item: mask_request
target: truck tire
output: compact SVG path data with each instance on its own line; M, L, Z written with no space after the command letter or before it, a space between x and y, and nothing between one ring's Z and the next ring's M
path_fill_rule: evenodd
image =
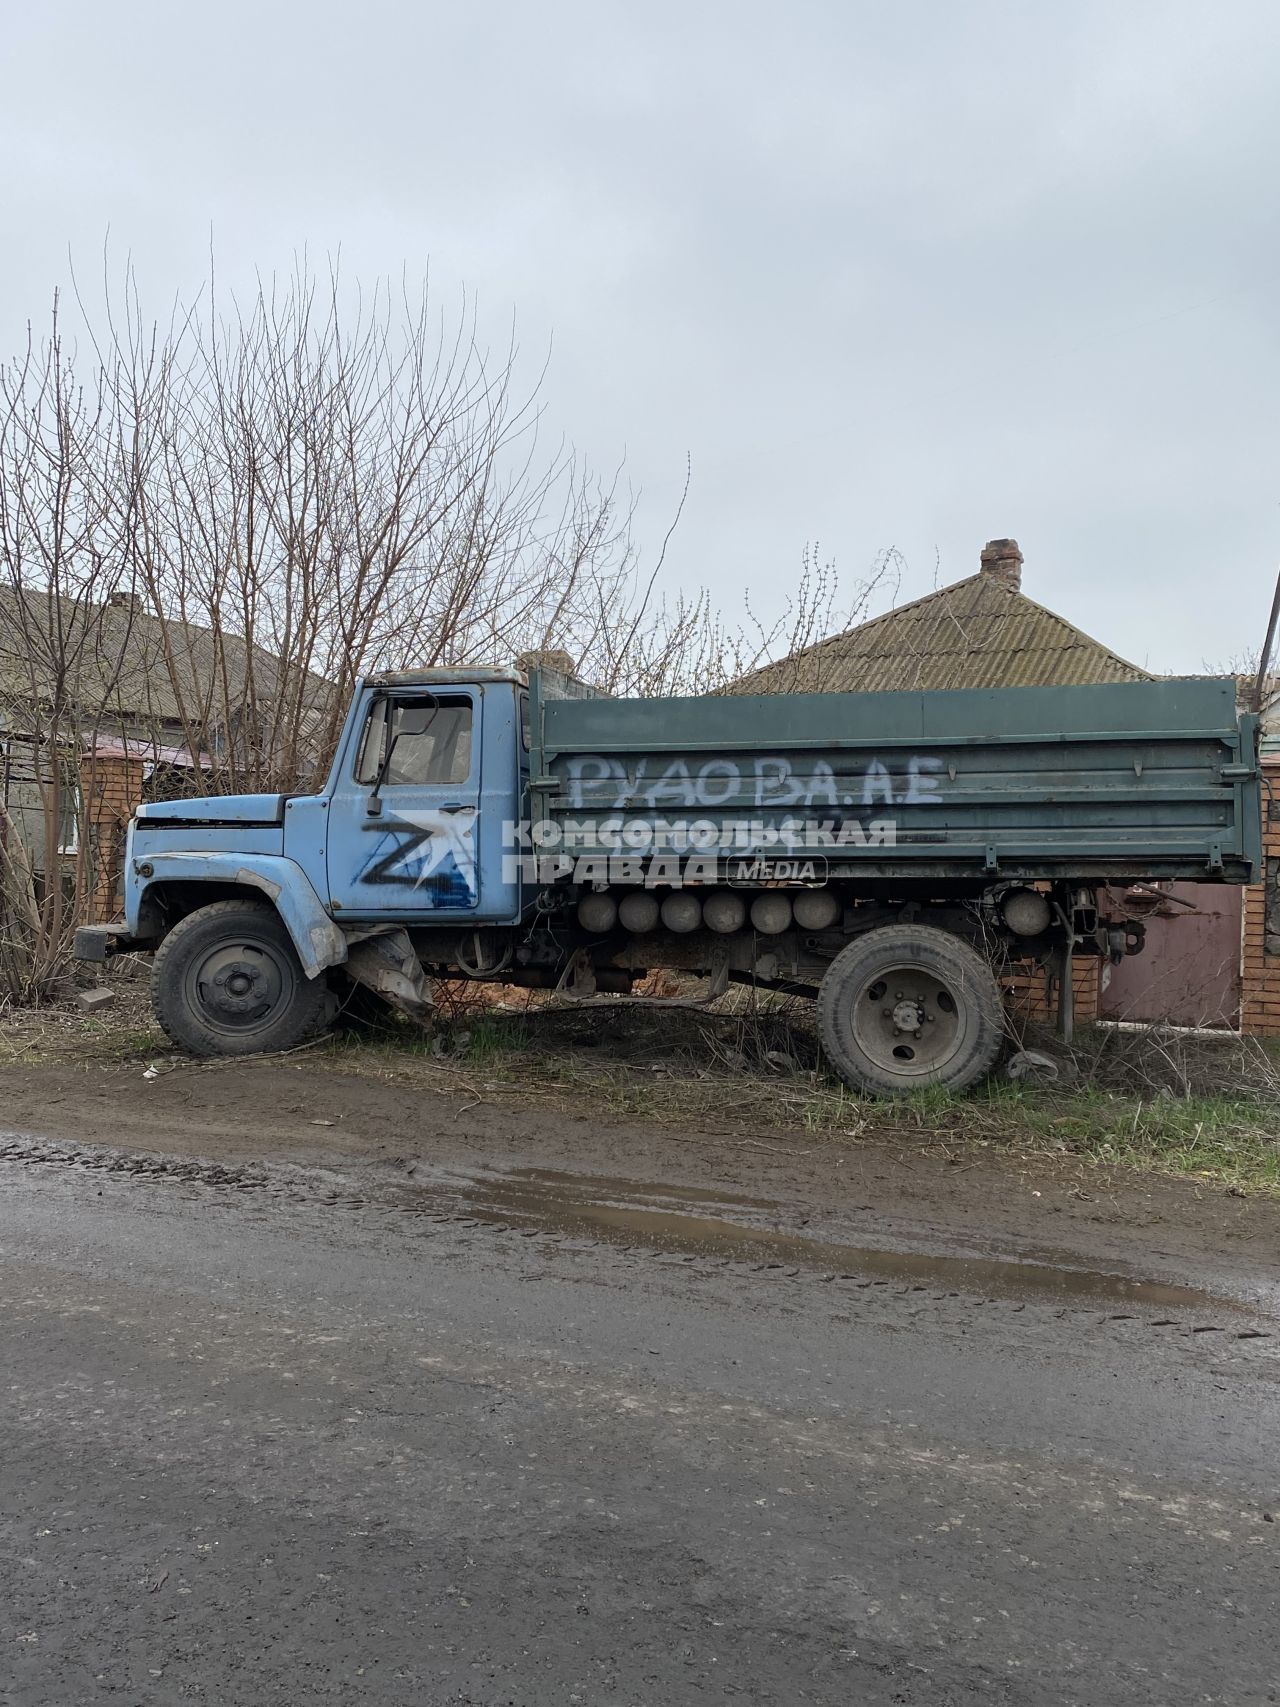
M324 979L307 980L285 927L270 904L232 899L212 903L187 915L164 937L153 963L151 989L154 1010L161 1026L177 1047L194 1056L239 1055L290 1049L324 1027L335 1005Z
M1003 1008L996 979L985 959L962 939L933 925L906 924L878 927L852 941L832 962L820 984L817 1007L821 1042L828 1059L850 1087L875 1096L900 1096L932 1085L961 1092L989 1074L1000 1053L1004 1037Z

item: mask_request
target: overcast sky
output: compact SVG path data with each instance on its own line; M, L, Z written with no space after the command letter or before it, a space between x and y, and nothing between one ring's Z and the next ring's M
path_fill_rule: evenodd
M92 269L108 226L157 304L201 277L211 229L224 276L283 269L302 245L364 277L427 267L442 295L471 286L497 342L514 308L525 348L555 343L547 395L552 421L601 465L625 455L652 553L693 458L691 498L668 557L667 586L706 582L730 606L745 585L761 608L774 609L813 539L853 583L892 545L908 560L902 598L973 571L986 538L1014 534L1025 551L1024 590L1151 669L1202 670L1259 645L1280 551L1280 8L1271 1L807 0L613 4L224 0L209 6L73 0L46 8L7 0L3 31L5 196L0 343L11 349L66 274L67 248Z

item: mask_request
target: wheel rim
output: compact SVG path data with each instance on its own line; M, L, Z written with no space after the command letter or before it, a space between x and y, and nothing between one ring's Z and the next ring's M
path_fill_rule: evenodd
M867 977L857 993L852 1012L852 1037L863 1054L883 1071L900 1077L926 1077L941 1071L959 1050L964 1030L964 1003L962 993L954 984L914 964L880 968Z
M267 941L245 936L212 948L190 966L186 980L188 1001L207 1026L228 1036L245 1037L266 1029L292 999L297 985L293 969L280 947Z

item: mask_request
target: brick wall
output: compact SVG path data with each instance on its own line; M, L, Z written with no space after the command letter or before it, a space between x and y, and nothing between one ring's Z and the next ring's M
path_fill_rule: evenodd
M1264 758L1263 819L1264 881L1245 890L1243 911L1242 1028L1248 1034L1260 1036L1280 1036L1280 819L1272 822L1270 806L1273 798L1280 807L1280 758Z
M1056 991L1047 999L1045 970L1039 969L1031 972L1002 977L1001 982L1009 1015L1015 1023L1055 1024L1057 1017ZM1073 962L1075 1024L1084 1025L1095 1023L1099 1014L1101 961L1098 957L1077 956Z
M89 914L89 922L108 922L120 913L125 831L136 806L141 802L144 779L144 762L139 758L98 753L86 755L81 762L80 778L83 807L93 862Z

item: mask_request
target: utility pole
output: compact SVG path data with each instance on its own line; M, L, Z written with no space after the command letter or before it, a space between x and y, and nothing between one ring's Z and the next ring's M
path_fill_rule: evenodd
M1254 687L1252 708L1257 714L1262 711L1266 675L1269 667L1278 621L1280 621L1280 574L1278 574L1266 635L1260 658L1258 672Z

